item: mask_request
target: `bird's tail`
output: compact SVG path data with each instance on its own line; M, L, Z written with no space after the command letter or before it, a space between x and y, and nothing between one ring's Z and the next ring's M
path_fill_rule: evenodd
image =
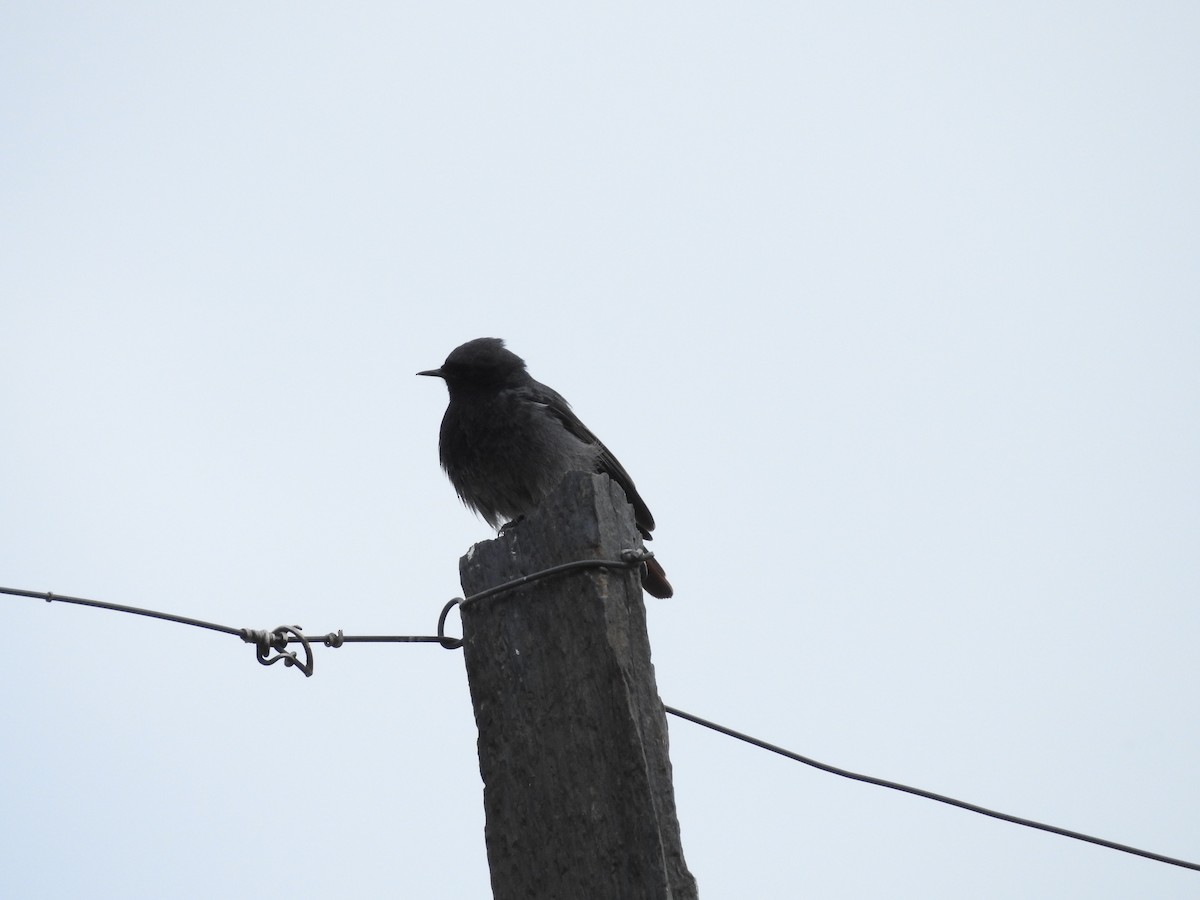
M646 592L657 598L665 599L673 596L673 589L667 579L664 569L655 558L649 558L644 565L642 575L642 585Z

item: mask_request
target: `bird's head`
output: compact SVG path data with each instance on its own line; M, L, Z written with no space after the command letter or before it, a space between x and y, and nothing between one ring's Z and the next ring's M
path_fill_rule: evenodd
M417 375L439 377L445 380L449 390L496 387L522 380L526 377L524 360L505 348L504 341L498 338L479 338L463 344L451 352L440 368L418 372Z

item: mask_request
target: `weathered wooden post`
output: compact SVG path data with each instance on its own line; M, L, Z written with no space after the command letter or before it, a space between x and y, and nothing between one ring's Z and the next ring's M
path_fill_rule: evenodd
M542 898L601 900L605 898L696 898L696 886L683 858L672 785L665 715L654 679L638 570L614 567L569 572L462 605L463 649L476 720L486 819L485 836L495 900ZM475 545L459 564L465 596L552 566L581 559L620 559L621 551L641 545L623 490L604 475L571 472L533 515L496 539Z

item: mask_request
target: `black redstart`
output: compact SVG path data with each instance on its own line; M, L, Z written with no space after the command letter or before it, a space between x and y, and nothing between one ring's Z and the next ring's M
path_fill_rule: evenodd
M562 395L528 375L524 361L506 348L501 338L478 338L455 348L440 368L416 373L443 378L449 390L449 403L440 428L439 452L441 464L462 501L494 528L530 513L569 471L606 473L622 487L634 510L637 527L645 539L650 540L654 519L622 464L578 418ZM643 588L654 597L667 598L674 593L661 566L651 558L643 570Z

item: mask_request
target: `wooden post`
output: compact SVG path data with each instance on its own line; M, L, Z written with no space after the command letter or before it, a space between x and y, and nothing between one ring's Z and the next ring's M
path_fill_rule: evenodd
M697 896L695 882L684 862L672 786L665 715L654 681L639 574L635 568L583 569L550 577L461 607L465 661L476 720L486 819L485 836L495 900L522 898L611 898L688 900ZM492 541L477 544L459 563L465 596L558 564L583 559L620 559L621 550L642 546L623 490L603 474L571 473L531 516Z

